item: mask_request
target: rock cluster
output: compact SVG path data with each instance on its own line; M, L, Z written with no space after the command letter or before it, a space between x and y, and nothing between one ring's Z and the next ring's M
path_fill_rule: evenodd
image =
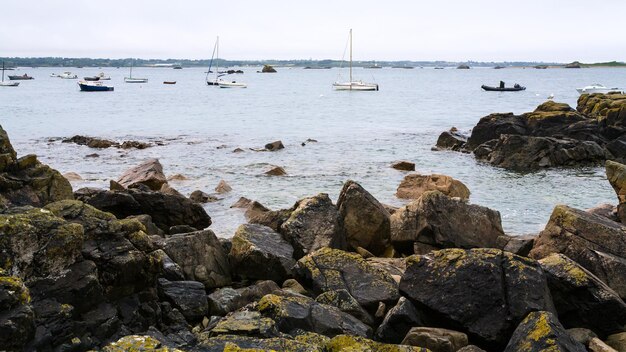
M124 149L144 149L148 148L152 146L150 143L138 141L128 140L130 141L124 141L121 143L114 141L100 138L96 137L92 137L79 135L75 135L75 136L68 138L62 140L63 143L74 143L80 145L84 145L91 148L99 149L103 149L113 147Z

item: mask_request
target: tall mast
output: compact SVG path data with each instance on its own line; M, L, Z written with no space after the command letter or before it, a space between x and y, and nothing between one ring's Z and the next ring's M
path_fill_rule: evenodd
M132 72L133 64L134 60L131 60L130 73L129 78L132 78Z
M218 80L219 76L219 36L217 36L216 43L216 81Z
M350 29L350 61L349 68L350 66L349 73L349 81L351 84L352 80L352 29Z
M3 60L2 67L2 82L4 81L4 77L5 67L4 61Z

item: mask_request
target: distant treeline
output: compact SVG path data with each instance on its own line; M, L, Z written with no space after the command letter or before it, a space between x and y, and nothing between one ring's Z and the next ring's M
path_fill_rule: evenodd
M0 60L5 62L6 67L129 67L131 63L135 66L171 65L180 65L184 67L208 67L210 60L168 59L143 59L135 58L113 59L91 58L35 57L31 58L5 57ZM464 64L472 67L515 66L560 65L556 63L534 62L486 62L468 61L460 62L438 61L376 61L371 60L353 62L353 66L379 66L392 67L453 66ZM318 67L333 67L346 66L348 62L337 60L271 60L227 60L219 59L219 66L223 67L234 66L261 66L265 64L277 66ZM616 66L625 64L614 62ZM214 60L213 65L215 65L218 60Z

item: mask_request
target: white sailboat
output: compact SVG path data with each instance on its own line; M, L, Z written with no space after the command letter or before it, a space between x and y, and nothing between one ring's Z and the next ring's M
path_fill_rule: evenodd
M132 75L133 61L131 61L131 63L129 77L125 77L124 80L125 83L147 83L149 79L145 78L133 78Z
M17 87L19 84L19 82L15 82L9 81L5 82L4 79L4 75L5 69L4 62L3 60L2 67L2 79L0 82L0 86L9 87Z
M221 79L224 74L220 74L219 69L219 35L216 40L212 56L206 78L207 85L216 86L222 88L247 88L247 84L233 80L234 81L228 81ZM215 74L215 80L209 80L209 75L211 72L212 65L214 58L216 63Z
M375 83L370 83L364 82L360 80L354 80L352 74L352 29L350 29L349 40L350 50L349 73L349 82L340 82L338 81L333 84L333 88L336 90L361 91L379 91L379 86Z

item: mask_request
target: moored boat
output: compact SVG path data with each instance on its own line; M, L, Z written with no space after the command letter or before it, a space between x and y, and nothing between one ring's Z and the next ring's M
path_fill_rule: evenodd
M623 93L623 90L619 88L610 88L604 86L604 85L597 83L592 84L592 85L581 88L577 88L576 90L581 94L587 94L602 93L604 94L612 92Z
M91 82L85 81L79 81L78 84L80 88L81 91L86 91L90 92L99 91L114 91L114 87L105 85L101 82L97 81L93 82L92 80Z
M147 83L149 79L145 78L133 78L132 76L133 62L131 62L129 77L125 77L124 80L125 83Z
M334 90L338 90L357 91L379 91L379 85L375 83L370 83L364 82L360 80L354 80L352 74L353 69L352 44L352 29L350 29L349 36L350 57L349 58L349 82L344 82L336 81L332 86Z
M221 88L247 88L247 84L240 82L233 81L229 81L221 80L221 79L217 81L217 85Z
M19 84L19 82L5 82L4 79L4 73L5 69L4 62L3 60L2 67L2 79L0 82L0 86L7 87L17 87Z
M89 77L84 77L84 80L87 81L99 81L100 79L100 77L96 76L93 76Z
M482 89L486 91L498 91L502 92L517 91L522 91L526 89L527 88L516 83L513 87L504 87L504 85L502 81L500 87L495 87L484 85L481 86Z
M78 79L78 76L75 74L71 74L73 73L67 71L57 76L60 78L65 79Z
M171 85L176 84L176 81L163 81L163 84Z
M22 75L10 75L8 76L9 80L31 80L35 79L31 76L26 75L28 74L24 74Z

